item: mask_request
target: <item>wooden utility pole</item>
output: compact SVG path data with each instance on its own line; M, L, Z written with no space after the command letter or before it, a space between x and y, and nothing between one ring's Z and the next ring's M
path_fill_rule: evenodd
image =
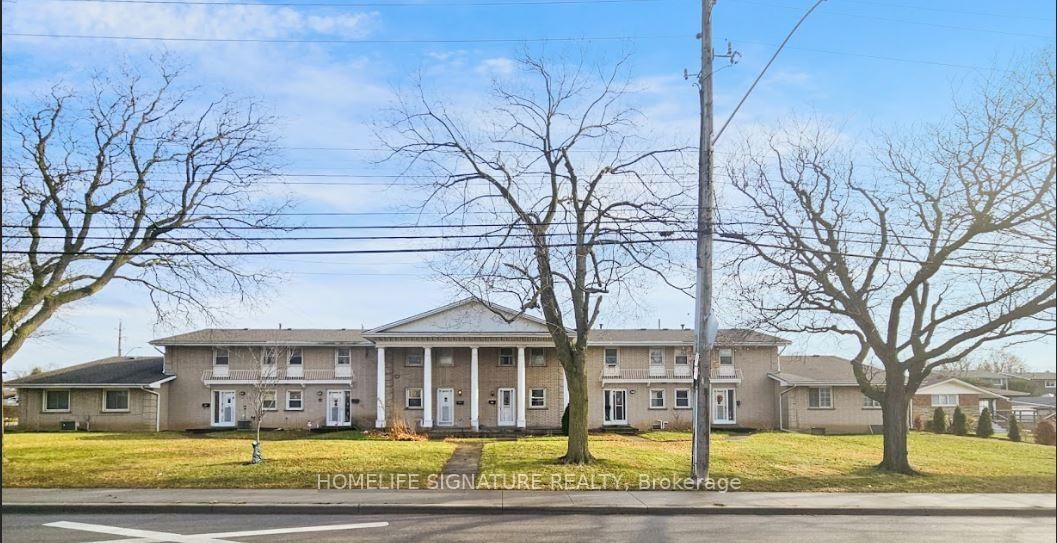
M713 58L711 27L711 16L714 0L702 0L700 44L701 52L701 63L699 75L700 121L697 222L695 334L694 394L692 464L692 477L698 482L707 480L710 456L711 402L710 372L712 347L715 337L716 324L712 312L713 181L712 176L713 160L713 90L712 86Z

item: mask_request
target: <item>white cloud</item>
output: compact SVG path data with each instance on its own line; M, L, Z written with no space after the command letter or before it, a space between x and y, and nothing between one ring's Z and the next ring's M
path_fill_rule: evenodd
M503 57L483 59L478 65L476 69L479 73L484 73L496 75L508 75L514 72L516 65L515 61L509 58Z

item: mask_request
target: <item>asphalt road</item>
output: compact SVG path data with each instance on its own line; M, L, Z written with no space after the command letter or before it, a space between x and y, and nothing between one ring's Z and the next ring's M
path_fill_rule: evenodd
M790 516L721 515L696 516L564 515L502 515L480 516L450 515L278 515L157 514L95 515L12 514L2 516L2 539L4 543L34 542L169 541L186 543L253 542L423 541L552 542L585 541L721 541L725 542L802 541L811 543L910 540L917 542L945 541L1053 541L1057 532L1057 519L1047 518L844 516Z

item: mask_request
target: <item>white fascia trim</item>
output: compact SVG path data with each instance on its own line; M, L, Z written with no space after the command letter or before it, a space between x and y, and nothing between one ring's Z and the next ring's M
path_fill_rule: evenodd
M928 393L927 391L942 384L948 383L953 381L957 384L978 392L990 398L997 398L1009 400L1010 398L1001 395L976 386L956 378L949 378L926 386L919 388L916 394Z

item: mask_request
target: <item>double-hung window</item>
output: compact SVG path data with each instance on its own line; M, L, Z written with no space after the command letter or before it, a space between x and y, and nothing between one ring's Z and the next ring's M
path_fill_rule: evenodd
M70 390L43 390L43 412L70 412Z
M863 408L875 409L882 407L880 402L869 397L863 394Z
M437 366L448 367L454 366L454 362L453 349L451 348L436 348L437 356Z
M604 351L604 362L606 366L611 367L616 367L619 363L618 348L606 348Z
M273 411L277 410L277 395L275 390L266 390L261 392L261 401L263 410L268 411Z
M227 366L229 363L229 353L228 349L224 348L215 348L214 351L214 357L213 364L219 366Z
M414 367L419 367L423 366L423 353L417 350L413 350L406 353L405 362L405 366Z
M674 391L675 397L675 403L674 407L677 409L688 409L691 407L690 402L690 389L677 389Z
M351 348L338 348L336 351L336 364L340 366L346 366L351 364Z
M529 357L529 365L534 366L541 367L546 365L546 360L545 353L543 348L530 348L528 353Z
M499 353L498 366L514 366L515 354L513 348L500 348Z
M650 389L649 394L650 409L664 409L666 406L665 389Z
M405 407L408 409L422 409L422 388L408 388L405 392Z
M103 396L103 403L102 412L129 412L129 390L105 390Z
M298 411L303 410L303 391L299 390L288 390L286 397L286 410L291 411Z
M931 403L932 407L956 407L959 403L959 399L957 394L931 394Z
M528 407L534 409L541 409L546 408L546 388L533 388L529 390L529 403Z
M809 408L818 409L828 409L833 407L832 400L832 391L831 387L811 387L809 390Z
M288 362L289 365L303 365L303 350L300 348L294 348L289 351Z

